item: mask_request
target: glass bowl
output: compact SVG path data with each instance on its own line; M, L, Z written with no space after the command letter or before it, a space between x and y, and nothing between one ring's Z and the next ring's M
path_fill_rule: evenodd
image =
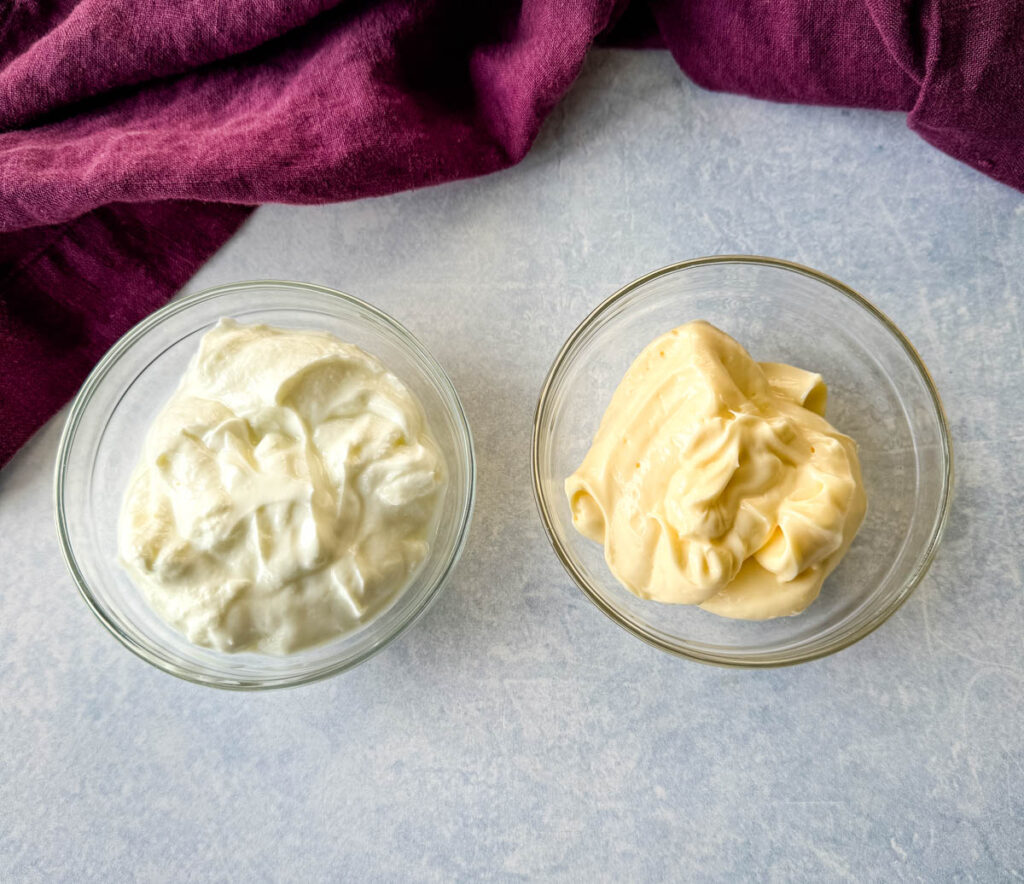
M333 675L362 662L405 630L437 596L462 551L471 517L476 476L470 428L454 387L442 368L409 332L383 312L349 295L320 286L292 282L260 281L224 285L170 303L127 332L98 363L74 400L59 446L55 482L55 511L60 544L69 569L87 603L103 624L130 650L160 669L196 683L231 689L276 688L304 683ZM199 338L225 315L249 323L327 331L376 355L418 397L447 464L448 478L429 555L390 606L358 630L324 644L287 656L219 652L194 645L157 615L117 561L117 521L125 488L152 420L171 395L198 346Z
M625 286L598 306L569 337L548 374L537 406L533 440L533 480L540 515L558 557L584 593L615 622L660 649L701 662L737 667L772 667L798 663L836 652L872 632L902 604L922 578L935 553L950 508L952 480L951 437L938 394L918 354L892 322L854 290L815 270L780 260L750 256L719 256L682 262L651 273ZM602 546L576 533L562 483L581 463L612 394L635 357L655 337L693 319L705 319L732 335L759 361L787 362L822 374L829 389L827 417L835 427L858 442L868 502L866 518L848 554L826 582L818 599L800 615L758 622L725 619L692 606L669 605L639 599L618 583L605 563Z

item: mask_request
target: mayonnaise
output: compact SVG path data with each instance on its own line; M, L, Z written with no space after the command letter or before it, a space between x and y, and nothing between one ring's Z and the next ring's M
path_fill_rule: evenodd
M616 390L582 465L565 483L576 529L587 537L604 544L606 561L619 582L639 597L668 603L693 604L728 618L763 619L800 613L818 596L823 582L846 552L863 519L866 507L856 444L825 421L826 388L820 375L782 364L756 363L734 339L704 321L688 323L652 341L633 363Z
M119 524L119 558L157 613L195 644L220 650L288 654L328 640L366 623L396 598L428 551L446 468L420 406L406 387L371 355L326 333L285 330L224 320L205 335L177 390L152 424L124 498Z

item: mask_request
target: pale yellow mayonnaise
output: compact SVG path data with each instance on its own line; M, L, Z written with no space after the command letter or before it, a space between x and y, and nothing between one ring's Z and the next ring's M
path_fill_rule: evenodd
M428 551L446 468L418 402L404 385L371 355L328 334L243 325L224 319L204 337L179 386L150 429L124 499L119 524L119 558L158 614L198 645L224 650L288 654L346 633L374 617L396 598Z
M866 506L856 445L825 421L826 388L820 375L782 364L756 363L736 341L705 321L688 323L652 341L631 366L615 392L582 465L565 483L575 526L584 536L604 544L606 561L617 580L639 597L668 603L692 604L731 618L764 619L800 613L818 596L823 582L845 554L864 517Z

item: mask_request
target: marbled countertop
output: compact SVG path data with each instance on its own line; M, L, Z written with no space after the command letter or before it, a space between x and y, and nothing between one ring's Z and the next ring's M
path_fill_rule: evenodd
M321 684L258 695L224 693L183 683L142 663L109 636L81 601L61 561L53 527L50 477L63 415L48 424L0 475L0 878L7 880L436 880L482 878L757 880L1004 880L1024 876L1024 678L1022 576L1024 198L946 157L907 131L899 114L775 105L701 91L686 81L664 52L597 51L521 166L492 177L322 209L268 206L189 283L189 292L238 278L275 277L321 282L375 302L418 334L450 373L472 421L479 460L478 507L465 555L443 597L411 631L362 667ZM592 306L628 280L674 260L721 252L761 253L796 260L833 274L867 295L901 326L931 369L953 425L958 486L950 526L935 564L912 598L878 632L831 658L779 671L726 671L672 658L632 638L593 608L562 571L536 516L529 478L529 442L536 395L559 345Z

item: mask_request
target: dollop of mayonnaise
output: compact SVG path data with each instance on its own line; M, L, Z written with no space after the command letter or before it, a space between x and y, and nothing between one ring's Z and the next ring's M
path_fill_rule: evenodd
M638 597L669 603L694 604L721 616L745 619L764 619L800 613L818 596L823 582L845 554L864 517L866 506L856 444L825 421L826 388L820 375L782 364L755 362L736 340L704 321L688 323L650 342L632 365L615 392L583 464L565 483L575 526L584 536L604 544L606 562L617 579Z
M239 324L226 318L205 335L178 388L152 425L125 495L119 521L119 558L157 613L195 644L220 650L288 654L349 632L381 612L399 593L428 552L446 468L420 406L408 389L373 356L328 334Z

